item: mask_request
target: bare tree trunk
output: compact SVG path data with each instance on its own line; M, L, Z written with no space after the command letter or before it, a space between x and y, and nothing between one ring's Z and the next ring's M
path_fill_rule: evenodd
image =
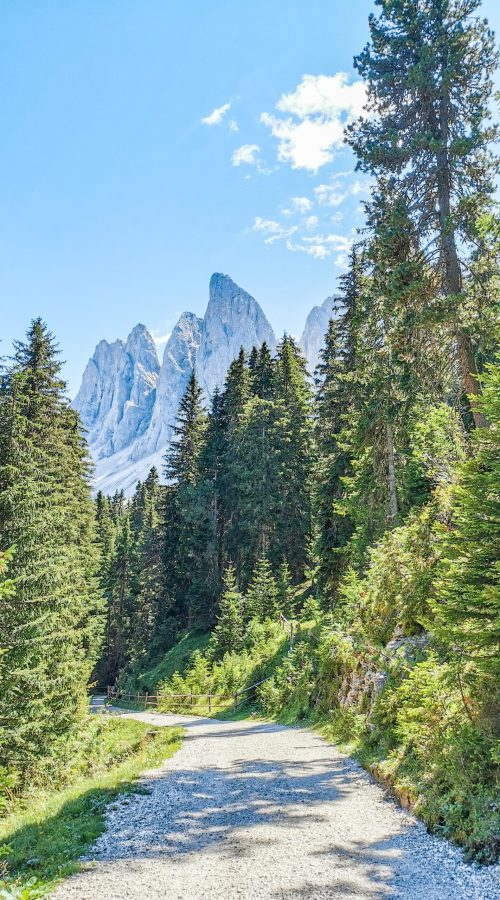
M388 472L389 500L389 516L391 525L395 525L398 515L398 506L396 482L394 454L394 440L392 424L388 422L386 424L387 446Z

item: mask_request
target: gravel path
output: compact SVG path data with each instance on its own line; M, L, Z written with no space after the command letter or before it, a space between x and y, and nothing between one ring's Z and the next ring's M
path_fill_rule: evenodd
M311 731L255 721L229 722L151 713L126 713L130 716L152 724L183 725L187 732L181 750L160 768L146 774L142 780L149 793L122 797L108 811L108 829L97 842L83 871L67 880L53 895L58 900L144 900L155 897L171 900L210 900L307 898L311 900L390 897L432 900L492 900L500 897L500 866L483 869L462 862L460 850L427 834L423 826L392 802L361 768Z

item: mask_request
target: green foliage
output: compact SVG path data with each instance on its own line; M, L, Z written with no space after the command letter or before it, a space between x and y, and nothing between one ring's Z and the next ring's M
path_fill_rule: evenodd
M463 391L478 394L475 332L481 331L480 320L484 314L483 304L476 303L481 291L468 290L465 282L471 271L470 264L479 246L483 254L486 249L478 223L490 210L497 163L490 148L499 131L491 122L492 77L499 60L494 37L486 22L476 15L481 0L430 0L424 4L408 0L380 0L380 17L370 16L370 42L355 59L355 67L368 86L368 106L374 114L349 126L349 140L358 157L358 166L381 178L388 177L406 199L413 224L425 249L426 260L440 281L426 305L426 320L450 324ZM482 424L482 417L474 410L475 424Z
M237 653L242 649L244 640L243 597L237 590L234 568L228 566L224 579L224 592L221 597L216 624L210 642L210 649L215 659L222 658L225 653Z
M209 712L207 696L199 698L195 695L212 695L210 711L218 714L225 709L232 709L234 692L242 690L250 685L263 679L272 671L288 650L288 637L276 622L268 620L261 622L257 619L251 619L246 626L242 649L237 652L225 652L222 657L216 656L210 644L204 654L197 652L193 655L189 669L182 675L177 672L161 686L160 694L159 709L163 711L177 711L190 710L204 715Z
M1 633L0 638L0 758L27 780L31 766L40 758L54 752L77 727L85 712L87 686L100 648L101 626L101 598L98 588L93 506L90 498L88 457L77 418L66 397L53 337L38 318L29 328L26 343L16 343L15 358L5 374L0 391L0 542L3 547L15 546L15 552L9 562L10 585L0 598Z
M156 728L136 721L95 716L89 723L89 730L80 752L65 776L48 788L33 785L29 798L17 801L11 813L0 821L0 842L5 860L4 873L0 873L0 896L20 898L26 900L47 895L59 880L79 869L79 859L105 829L105 813L107 805L119 795L140 790L135 779L143 770L160 764L179 748L182 734L179 729Z
M278 588L269 562L267 558L263 556L256 564L253 574L252 580L247 591L245 601L245 612L248 619L256 618L260 621L267 619L276 620L278 612Z
M204 653L210 640L210 633L195 630L185 632L171 648L152 661L152 665L137 670L131 667L119 682L123 691L155 693L159 684L171 678L175 672L183 673L189 666L194 653L197 650Z
M447 528L442 530L440 538L442 560L439 568L435 591L434 611L437 621L437 631L452 656L459 653L464 665L466 679L480 682L485 679L489 687L486 702L489 717L500 727L500 696L498 688L500 672L499 642L500 638L500 364L488 364L484 379L484 394L480 405L489 423L489 427L476 430L474 437L475 454L460 467L456 483L452 490L450 518Z

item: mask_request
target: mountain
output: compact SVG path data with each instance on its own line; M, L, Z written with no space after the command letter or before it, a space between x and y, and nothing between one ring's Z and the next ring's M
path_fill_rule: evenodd
M157 381L160 368L153 339L143 324L139 324L131 332L126 342L118 340L110 344L104 340L99 343L85 370L80 389L74 401L74 406L78 411L84 425L94 461L108 457L128 446L142 434L148 426L155 402Z
M327 332L330 319L335 316L335 299L328 296L322 305L314 306L308 316L300 342L300 346L303 354L307 362L309 372L313 375L317 366L320 361L320 352L324 346L326 332Z
M208 401L215 387L223 385L228 366L242 347L247 350L266 341L273 352L276 346L276 339L272 328L257 301L225 275L216 272L210 281L208 306L203 320L188 311L182 314L167 343L160 369L152 337L142 324L133 329L125 344L119 340L111 344L102 340L86 367L80 389L74 401L86 429L91 454L95 464L94 480L96 488L108 493L123 489L128 496L133 492L136 482L145 478L153 464L161 471L165 449L171 437L179 403L194 365Z
M256 300L232 281L228 276L215 273L210 281L208 306L205 315L200 346L196 358L196 367L200 383L209 397L213 393L215 387L223 384L229 365L237 356L242 345L248 351L254 346L260 347L265 341L274 353L276 346L276 339L272 328Z
M179 404L194 366L208 402L215 388L223 385L228 367L242 346L247 351L266 342L273 353L276 347L275 334L258 302L227 275L215 273L210 280L208 305L203 319L187 311L182 314L166 344L160 368L153 339L144 325L137 325L126 340L100 341L85 369L80 389L73 404L79 413L86 431L91 454L95 464L94 482L96 488L108 493L123 489L126 495L132 494L138 480L143 480L154 464L161 474L165 450L171 438ZM308 316L300 344L311 374L316 369L330 318L334 312L334 300L330 296L319 306L315 306Z

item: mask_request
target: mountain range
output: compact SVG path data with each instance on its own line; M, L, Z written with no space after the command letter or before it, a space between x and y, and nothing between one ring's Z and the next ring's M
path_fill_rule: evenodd
M208 305L203 319L189 312L183 313L168 339L160 366L153 338L144 325L136 325L125 342L119 339L111 343L103 340L98 344L84 371L80 388L73 404L80 415L87 437L95 467L94 478L95 489L109 494L122 489L128 497L132 493L138 480L144 479L154 464L161 474L165 450L171 437L179 403L193 367L208 400L215 388L223 385L228 367L242 346L247 351L266 342L273 352L276 348L276 336L259 303L227 275L215 273L210 280ZM310 373L314 373L335 303L330 296L322 304L313 308L308 316L300 343Z

